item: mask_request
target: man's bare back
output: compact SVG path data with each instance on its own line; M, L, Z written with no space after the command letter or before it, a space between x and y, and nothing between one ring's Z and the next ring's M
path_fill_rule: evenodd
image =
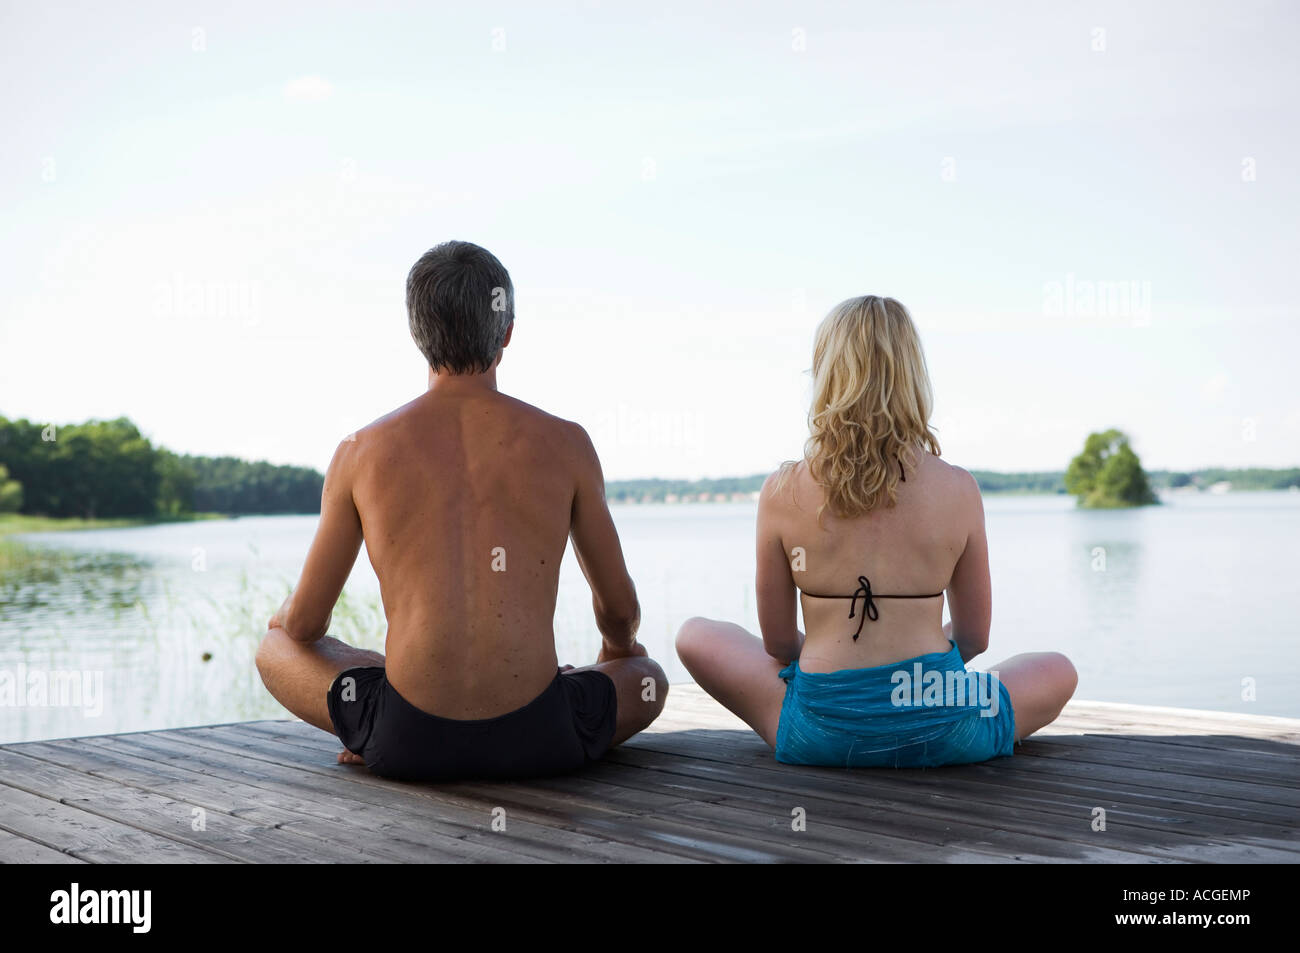
M646 727L661 711L668 687L662 671L635 641L640 609L605 498L600 462L584 429L498 392L495 373L513 333L513 300L507 272L489 252L467 243L447 243L425 253L407 280L412 335L429 361L427 392L340 442L325 476L320 522L297 587L270 622L256 661L268 689L290 712L342 738L349 751L339 758L397 777L513 776L573 769ZM560 568L569 538L589 584L602 647L594 664L560 673L552 626ZM379 580L388 627L385 656L353 648L327 636L331 613L363 543Z
M577 545L611 546L622 563L617 536L587 539L582 532L601 528L578 524L590 508L591 523L605 517L599 463L583 429L500 393L452 379L435 382L428 392L365 428L342 445L338 462L339 491L349 490L358 511L369 557L380 583L389 628L386 653L389 680L402 695L422 710L448 718L479 720L514 710L537 696L554 677L557 664L553 626L559 571L572 527ZM625 573L610 586L623 591L622 605L612 607L630 619L636 615L635 591Z

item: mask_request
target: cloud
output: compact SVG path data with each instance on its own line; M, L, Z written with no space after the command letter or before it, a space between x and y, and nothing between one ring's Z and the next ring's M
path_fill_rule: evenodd
M324 77L317 75L305 75L293 79L287 82L284 87L284 97L291 102L318 102L326 100L332 96L334 89L333 85Z

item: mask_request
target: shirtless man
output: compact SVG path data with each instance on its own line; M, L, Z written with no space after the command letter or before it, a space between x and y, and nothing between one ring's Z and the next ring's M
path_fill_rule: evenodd
M270 621L255 660L268 691L296 717L339 736L345 748L338 761L366 765L382 776L416 780L541 776L579 769L649 725L662 710L668 687L663 671L636 641L640 607L605 499L602 467L583 428L498 392L495 372L514 329L513 289L506 269L487 250L465 242L446 242L420 257L407 278L407 304L412 337L429 363L428 391L340 442L325 476L320 521L297 587ZM558 667L553 628L560 564L569 538L593 593L594 616L604 641L595 665ZM333 608L364 540L380 585L387 624L386 656L355 648L326 635Z

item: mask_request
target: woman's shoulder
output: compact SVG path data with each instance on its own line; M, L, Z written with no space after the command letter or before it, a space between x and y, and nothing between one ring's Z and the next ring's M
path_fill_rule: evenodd
M980 492L978 482L971 472L928 452L920 452L918 456L917 469L921 469L928 482L937 489L941 490L945 497L957 502L968 503L980 499Z
M799 488L811 479L806 461L801 459L785 461L765 479L759 498L760 506L769 507L777 505L792 505L796 499Z
M806 477L807 473L807 460L800 459L798 460L788 460L784 462L768 475L764 482L761 492L763 496L772 495Z

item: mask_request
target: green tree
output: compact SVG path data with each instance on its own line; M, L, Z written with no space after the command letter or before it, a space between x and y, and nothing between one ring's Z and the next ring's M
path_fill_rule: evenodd
M171 451L160 448L155 461L159 483L157 503L157 514L164 516L176 516L192 512L197 476L193 467L184 459Z
M0 460L15 488L3 490L2 504L20 507L23 513L62 517L126 517L179 516L193 511L235 513L318 513L324 477L316 469L234 459L182 456L160 447L154 447L127 418L60 425L0 417Z
M1084 450L1072 460L1065 474L1065 485L1068 492L1076 496L1082 506L1092 508L1109 508L1147 505L1158 502L1138 457L1131 447L1127 436L1116 428L1102 432L1090 434L1085 442Z
M37 424L23 419L13 421L0 418L0 460L23 488L22 512L55 516L106 517L154 515L159 483L156 462L157 451L127 418L57 426Z
M16 480L10 479L8 469L0 463L0 513L8 513L17 512L22 505L23 495L22 485Z

